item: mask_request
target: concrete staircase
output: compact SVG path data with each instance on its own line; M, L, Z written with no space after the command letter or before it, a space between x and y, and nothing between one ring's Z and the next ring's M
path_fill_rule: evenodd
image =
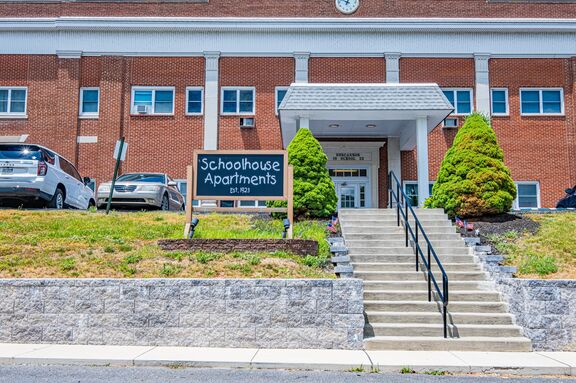
M446 215L440 209L414 209L448 275L450 300L448 308L449 338L444 338L440 301L428 302L426 273L414 271L416 259L412 247L405 247L404 227L397 227L395 209L342 209L339 214L342 231L356 277L364 280L364 300L366 320L365 333L365 348L371 350L440 350L463 351L531 351L531 341L522 336L521 327L515 325L514 316L508 313L507 304L503 302L493 283L470 252ZM433 262L433 270L441 288L441 275Z

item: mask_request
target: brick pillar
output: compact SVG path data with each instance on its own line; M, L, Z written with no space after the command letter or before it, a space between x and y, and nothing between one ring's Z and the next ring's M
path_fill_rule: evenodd
M569 172L570 186L576 185L576 93L576 57L572 57L567 64L567 79L565 88L566 96L565 94L566 102L565 108L566 114L566 121L568 153L568 168Z
M378 172L378 208L386 208L388 205L388 145L387 143L379 149L380 164Z
M57 122L54 128L54 137L59 141L60 153L69 160L75 163L77 162L77 152L78 146L77 142L78 128L79 92L80 64L80 53L74 54L59 55L58 59L57 82L57 95L56 104Z
M112 178L115 162L113 158L114 145L124 132L124 129L128 129L129 121L130 96L129 75L128 71L129 59L122 57L108 56L102 58L102 69L100 87L100 103L98 145L98 158L94 160L98 162L96 174L92 175L97 178L98 182L105 182ZM129 160L129 150L126 158Z

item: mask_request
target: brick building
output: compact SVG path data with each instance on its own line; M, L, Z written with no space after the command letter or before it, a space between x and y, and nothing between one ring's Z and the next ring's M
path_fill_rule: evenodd
M576 126L574 85L576 80L576 1L520 0L374 0L262 1L242 2L227 0L0 0L0 138L43 144L74 161L82 174L101 182L109 179L113 170L112 150L117 139L124 135L130 147L122 171L160 171L182 180L194 149L278 149L287 146L297 128L308 127L323 142L342 207L374 207L386 205L387 171L399 173L408 193L425 197L464 116L475 110L489 114L520 194L515 207L553 207L565 188L576 184Z

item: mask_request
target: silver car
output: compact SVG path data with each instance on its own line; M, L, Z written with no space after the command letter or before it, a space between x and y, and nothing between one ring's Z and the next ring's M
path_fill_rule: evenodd
M157 173L127 173L117 178L114 189L111 205L115 207L128 207L157 208L163 210L184 210L185 201L182 195L179 191L177 185L167 174ZM111 182L100 184L97 194L97 200L98 208L105 208L110 194Z

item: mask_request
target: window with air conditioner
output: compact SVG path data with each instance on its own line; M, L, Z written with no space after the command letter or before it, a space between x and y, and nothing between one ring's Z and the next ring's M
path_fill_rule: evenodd
M473 109L473 94L472 89L466 88L442 88L443 93L454 108L453 115L468 115L472 113Z
M223 87L221 93L221 115L255 115L255 87Z
M174 115L174 87L132 87L132 114L164 115Z

